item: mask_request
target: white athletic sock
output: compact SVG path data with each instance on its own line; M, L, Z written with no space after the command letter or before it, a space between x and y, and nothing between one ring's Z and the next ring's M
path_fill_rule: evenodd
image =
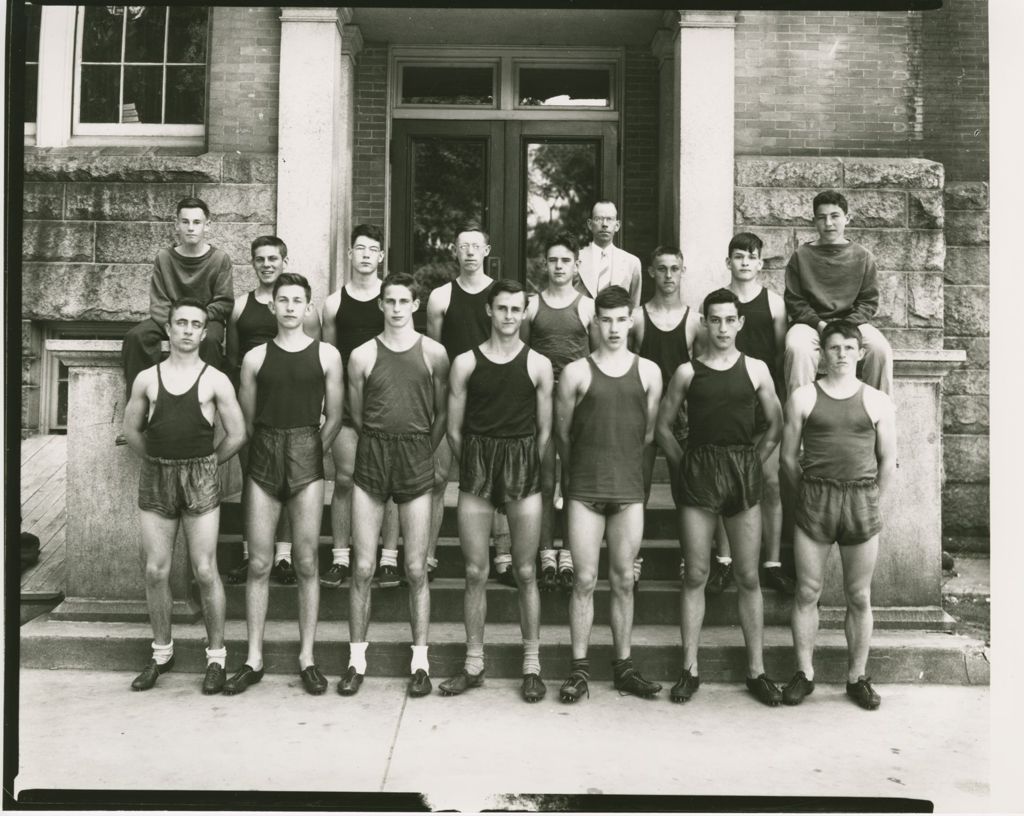
M642 566L644 558L640 557L634 558L633 569L634 581L639 581L641 576Z
M365 675L367 666L366 653L369 642L363 642L359 643L350 643L350 655L349 666L355 668L360 675Z
M568 569L573 569L573 562L571 552L568 547L564 547L558 551L558 566L559 570Z
M291 563L291 554L292 544L289 542L275 542L275 549L274 564L278 563L282 560L284 560Z
M413 674L418 670L422 669L429 674L428 649L427 645L417 646L419 645L412 645L412 657L410 667L410 673Z
M397 567L397 562L398 550L397 549L382 549L379 564L381 566L388 566Z
M771 561L765 560L762 565L765 568L781 567L781 561Z
M207 663L207 667L215 663L219 665L223 668L226 666L226 656L227 652L226 647L222 647L219 649L214 649L206 648L205 652Z
M732 559L731 556L716 556L716 561L721 564L728 565L732 563Z
M173 638L169 643L164 645L158 644L155 641L151 643L152 651L152 659L159 665L163 665L170 661L173 656Z
M243 559L248 559L248 544L247 540L243 539L241 543L242 547L242 551Z
M332 548L332 564L336 564L348 567L350 564L350 547L338 548Z
M547 568L557 569L557 564L558 550L554 549L545 549L540 551L540 561L541 569L543 570Z
M466 673L472 675L478 675L484 668L484 647L482 643L466 643L466 654L464 666Z
M497 573L502 574L510 568L512 561L511 553L498 553L494 559L494 563Z
M532 674L540 675L541 670L539 656L539 650L540 640L535 640L529 641L524 639L523 644L523 675Z

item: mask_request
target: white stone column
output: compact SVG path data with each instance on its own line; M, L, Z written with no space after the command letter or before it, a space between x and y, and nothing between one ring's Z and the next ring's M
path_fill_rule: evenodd
M736 11L684 11L668 13L667 21L677 27L672 50L673 122L678 141L673 154L673 187L677 204L677 231L685 258L686 272L683 279L683 299L689 305L698 306L708 292L729 282L724 260L733 231L734 211L734 41Z
M302 273L310 280L315 303L320 306L336 277L338 261L337 246L341 170L343 163L339 155L345 144L341 134L350 124L342 121L342 30L352 17L349 8L301 7L283 7L281 11L277 217L277 232L289 245L290 271Z
M340 126L338 130L340 144L336 152L339 162L339 197L337 243L336 255L339 260L335 279L332 279L332 287L337 287L348 280L347 252L349 248L353 217L353 164L355 109L355 72L357 56L362 49L363 41L360 29L354 25L345 25L343 29L340 92Z

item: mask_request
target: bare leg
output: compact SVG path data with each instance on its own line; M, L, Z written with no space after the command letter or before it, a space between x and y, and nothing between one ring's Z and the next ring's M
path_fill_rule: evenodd
M524 641L538 641L540 634L540 603L535 562L540 538L540 520L542 509L541 493L537 493L520 500L507 503L506 510L510 529L513 564L518 590L521 630Z
M797 524L794 528L794 556L796 571L797 587L792 610L791 623L797 669L804 672L808 679L813 679L813 651L819 623L819 617L817 604L821 594L825 570L832 545L811 539Z
M860 676L866 675L873 621L870 592L872 579L877 559L879 537L877 534L863 544L839 546L844 576L844 588L847 604L845 629L848 646L848 682L855 683Z
M398 508L393 499L389 498L385 504L383 523L381 536L382 538L382 549L389 550L396 550L398 546L400 534L400 528L398 512Z
M171 642L171 626L172 598L169 580L173 549L179 523L178 519L168 519L154 512L140 510L141 534L140 556L145 580L146 600L155 643L165 645Z
M249 546L249 562L246 589L246 612L248 647L247 665L257 670L262 668L262 650L269 595L269 580L274 548L274 533L282 507L279 501L272 497L250 478L246 511L246 529Z
M634 607L633 596L634 574L634 561L639 551L643 535L644 517L644 505L638 502L629 505L607 519L606 532L609 560L609 575L611 591L610 617L616 660L630 657L632 627Z
M556 478L556 454L554 444L549 444L544 456L541 461L541 494L542 498L541 509L540 546L541 550L555 549L555 518L554 501Z
M452 454L446 438L442 438L434 453L434 462L435 468L430 520L427 558L435 559L444 513L444 498L452 461ZM402 528L408 538L408 529L404 524ZM408 548L408 539L405 544Z
M345 548L350 547L352 532L352 477L358 438L354 429L343 426L330 447L335 467L334 490L331 501L332 540L334 548Z
M708 578L711 544L718 521L717 515L701 508L686 506L681 509L681 529L684 538L683 545L685 567L681 593L681 632L683 648L683 668L698 676L698 661L699 639L705 612L705 599L704 588Z
M781 561L781 542L783 518L779 474L779 447L776 447L772 454L763 465L764 480L764 489L760 505L762 524L763 560L775 562Z
M355 484L352 490L353 545L349 621L350 643L365 643L371 609L371 585L375 567L378 539L384 515L384 503Z
M220 507L199 516L183 515L182 520L188 545L192 569L199 587L209 649L220 649L224 646L225 599L223 586L217 567L216 556L220 517Z
M429 634L430 598L426 561L430 542L429 525L431 514L431 493L424 494L397 507L405 542L404 565L406 580L408 585L410 618L414 645L423 646L427 644Z
M468 492L460 492L458 504L458 523L460 544L465 562L464 616L467 648L471 644L483 645L487 604L486 599L486 584L489 573L488 542L492 524L493 505L484 499Z
M595 512L578 500L568 498L568 541L575 568L575 576L569 610L573 659L586 658L593 622L593 594L596 586L600 547L605 531L605 516Z
M319 534L323 505L323 480L319 479L302 488L288 499L287 507L293 534L292 558L298 586L298 618L300 639L299 668L303 669L314 664L314 647L319 607L320 588L318 576L318 554Z
M759 557L761 545L761 513L759 504L723 520L733 546L734 558L734 578L737 589L737 605L746 647L748 677L755 678L763 674L763 600L758 577Z

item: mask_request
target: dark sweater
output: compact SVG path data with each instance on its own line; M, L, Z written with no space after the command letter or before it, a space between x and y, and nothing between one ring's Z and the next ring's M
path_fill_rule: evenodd
M858 243L814 245L810 243L800 245L791 257L786 268L785 304L791 324L804 323L816 329L819 322L844 318L858 325L869 321L876 313L878 305L877 268L872 254Z
M179 298L194 297L206 305L208 320L226 323L233 307L234 296L231 260L224 251L211 246L207 253L196 258L183 256L173 248L160 250L157 255L150 285L150 316L161 327L167 321L170 304Z

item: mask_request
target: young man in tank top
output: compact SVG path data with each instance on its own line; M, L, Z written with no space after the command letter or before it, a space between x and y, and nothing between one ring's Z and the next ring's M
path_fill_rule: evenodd
M544 250L548 276L547 286L538 294L530 296L527 311L520 333L524 341L551 361L556 387L562 371L568 363L586 356L597 341L592 341L594 306L592 298L580 293L573 284L577 273L579 248L576 238L567 233L562 233L549 240ZM559 588L571 593L574 575L572 558L568 546L555 547L555 511L562 508L562 496L556 497L557 486L556 445L548 445L541 460L542 508L539 589L549 591Z
M281 273L273 285L272 311L278 324L277 336L247 353L242 361L240 400L250 434L246 520L250 556L246 590L247 660L225 684L224 693L238 694L263 677L263 638L268 602L268 586L275 529L282 511L288 514L293 535L293 561L298 585L299 673L304 689L311 694L324 693L328 682L314 662L314 645L319 604L318 548L323 502L323 450L329 447L340 427L342 403L342 362L336 348L308 337L302 326L312 308L310 286L304 275Z
M488 313L492 322L490 338L480 346L457 356L451 366L447 435L452 452L460 460L459 535L466 568L465 604L466 656L463 670L439 686L443 694L454 696L484 683L484 629L487 605L488 541L495 509L508 515L514 573L519 591L520 623L524 649L521 694L526 702L538 702L546 693L539 660L540 606L535 565L540 535L541 497L540 457L550 442L552 367L548 358L528 347L519 336L527 304L526 293L517 281L507 279L496 281L488 291Z
M349 254L349 281L327 297L322 310L324 340L335 346L341 354L347 383L349 357L354 349L376 336L384 329L384 322L379 300L381 282L380 271L384 259L383 232L375 225L361 224L354 227L351 237ZM332 565L320 576L321 586L339 589L350 574L351 508L352 475L358 438L352 419L345 409L341 429L332 446L332 455L335 467L335 480L331 503L332 541ZM378 575L378 585L382 588L393 588L400 584L397 568L397 546L398 534L397 511L393 501L386 504L384 528L384 541Z
M818 626L817 605L832 544L839 544L847 609L845 628L848 646L847 695L864 709L877 709L881 702L866 673L873 622L870 589L877 558L881 526L880 500L895 478L897 447L895 413L890 396L858 380L855 367L865 354L859 327L848 320L830 322L821 333L821 345L826 363L825 377L794 390L788 403L781 458L786 477L797 490L794 536L797 588L791 623L798 671L783 690L783 702L795 706L814 690L813 652Z
M761 525L760 503L764 480L762 466L778 443L782 421L781 408L770 373L763 361L741 354L736 348L736 336L743 326L735 293L719 288L704 299L702 319L707 331L707 349L692 362L679 367L670 382L658 413L657 436L671 467L679 470L677 504L681 507L680 522L685 563L681 600L681 627L684 663L679 681L671 690L672 702L687 702L699 687L698 649L705 608L705 592L712 542L720 515L732 544L739 616L746 646L748 690L764 704L778 705L782 693L763 671L763 603L758 577ZM685 453L674 438L671 425L682 403L686 402L689 432ZM764 434L755 442L755 410L759 403L768 424Z
M782 297L761 285L758 277L764 262L761 256L764 242L754 233L739 233L730 240L726 262L731 278L728 289L736 294L739 301L739 313L745 322L737 336L736 348L748 356L762 360L768 367L776 386L776 393L784 400L785 390L782 377L784 345L787 325L785 304ZM794 581L783 572L781 563L782 505L779 481L779 458L777 447L764 465L764 490L761 505L764 585L790 596L795 592ZM709 593L721 593L732 579L731 553L728 538L720 524L716 539L718 549L707 584ZM758 412L756 432L763 435L766 426L763 415Z
M485 273L486 258L490 253L489 236L478 224L470 223L460 228L456 235L455 254L459 269L457 279L436 288L430 293L427 304L427 335L446 348L450 362L460 354L483 343L490 336L490 319L486 313L487 290L494 280ZM435 455L435 482L432 502L431 539L428 557L428 570L433 571L437 563L436 554L444 510L444 498L452 463L452 453L446 439L442 439ZM496 553L495 564L498 582L515 587L511 566L510 542L507 520L495 512L492 529Z
M661 371L663 384L667 384L678 367L692 359L700 327L700 316L682 302L681 276L685 270L681 249L674 246L658 246L652 254L649 272L654 281L654 293L651 299L635 311L631 339L640 356L655 362ZM645 500L649 498L657 449L657 441L644 450L644 474ZM686 428L685 411L681 411L674 426L674 433L681 446L685 444ZM634 565L635 580L639 583L643 558L638 556ZM670 480L675 478L674 473L670 473Z
M255 238L251 245L251 260L258 284L255 289L236 298L227 329L227 356L232 376L237 381L241 361L250 350L271 340L277 333L277 322L270 308L273 292L273 284L288 265L287 245L277 236L265 235ZM276 534L272 576L282 584L295 584L295 577L291 562L291 537L286 514L282 514ZM233 584L244 583L248 569L248 543L244 536L242 542L243 558L240 564L225 575L226 580ZM320 338L320 325L316 313L312 312L304 317L303 325L305 333L313 338ZM241 507L244 519L246 499L245 479L248 460L248 448L244 445L239 454L243 483Z
M563 464L567 472L568 537L576 572L569 612L572 647L572 673L559 690L562 701L571 703L588 694L589 662L587 655L593 620L593 601L602 538L607 541L611 598L611 623L615 655L613 664L615 689L647 698L660 691L661 685L646 680L632 664L631 649L633 610L634 562L642 542L644 521L643 449L651 443L662 386L658 365L628 351L627 344L633 309L628 291L617 285L601 290L595 301L598 344L592 355L568 364L563 371L556 396L556 438Z
M203 301L185 297L171 304L164 327L171 350L167 360L143 371L135 378L124 416L124 432L129 446L143 460L139 484L139 504L147 605L154 634L152 661L132 683L133 690L151 690L160 675L172 669L174 660L171 627L172 600L169 582L171 559L179 523L183 525L193 573L199 587L207 636L207 670L202 685L203 694L219 694L225 682L226 649L224 645L225 598L216 562L220 509L219 463L229 460L245 441L245 423L228 376L202 362L199 353L208 317ZM219 415L226 436L214 447L214 417Z
M445 432L449 356L442 345L416 332L412 318L419 304L412 275L392 274L382 282L380 300L385 323L381 334L352 351L347 390L351 415L359 436L353 473L352 506L354 563L351 578L349 619L350 663L337 688L340 695L355 695L366 673L371 589L378 539L383 521L385 503L390 497L395 500L404 537L404 572L409 591L409 607L413 641L408 694L416 698L431 693L427 647L430 609L427 557L430 535L431 496L434 480L434 453Z

